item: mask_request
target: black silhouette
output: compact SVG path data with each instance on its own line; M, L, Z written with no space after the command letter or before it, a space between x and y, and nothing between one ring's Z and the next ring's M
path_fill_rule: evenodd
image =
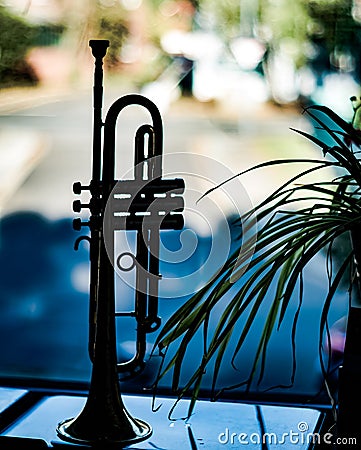
M179 195L184 191L184 181L180 179L162 180L162 119L155 104L141 95L131 94L120 98L109 108L104 124L101 119L102 103L102 64L109 42L105 40L91 40L90 44L95 61L94 91L93 177L88 187L75 182L74 193L79 194L84 190L90 191L91 197L89 204L74 202L74 209L77 213L83 208L90 208L90 221L74 220L74 228L79 230L83 227L89 227L91 234L77 238L76 249L82 239L90 242L91 279L90 283L89 354L93 364L89 394L84 408L76 418L65 420L58 425L57 431L60 438L67 441L84 444L107 443L134 443L148 438L152 433L152 428L144 421L131 417L124 407L120 393L118 374L132 376L143 369L146 350L146 334L158 329L160 325L158 313L159 251L159 229L182 229L184 220L180 213L183 208L183 200ZM137 129L135 140L134 180L115 181L115 129L118 116L125 107L134 104L140 105L149 111L153 124L144 124ZM137 230L137 247L135 256L130 252L124 252L117 257L116 264L121 271L136 270L135 296L134 312L115 312L114 262L114 233L119 230ZM117 358L115 317L119 316L134 317L136 321L136 354L128 361L118 363ZM101 152L102 130L104 126L104 146ZM131 264L126 266L123 258L130 258ZM145 148L145 136L148 136L148 144Z

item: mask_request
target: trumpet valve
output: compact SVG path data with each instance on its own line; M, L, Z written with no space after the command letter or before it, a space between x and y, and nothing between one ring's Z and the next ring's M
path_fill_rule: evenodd
M73 202L73 211L77 213L81 213L80 212L83 207L86 207L86 205L82 204L80 200L77 200Z
M90 227L90 221L86 221L86 222L83 221L79 218L77 218L73 220L73 229L77 231L80 231L82 227L86 226Z
M79 182L75 182L73 185L73 193L77 195L80 195L83 190L90 190L90 186L84 186Z
M82 209L89 209L93 215L98 215L100 212L101 207L100 203L100 199L92 197L89 203L83 203L79 200L75 200L73 203L73 211L77 213L80 213Z
M88 185L83 185L79 182L75 182L73 185L73 193L77 195L79 195L84 191L90 191L91 194L98 197L101 195L102 183L98 181L91 180L90 184Z

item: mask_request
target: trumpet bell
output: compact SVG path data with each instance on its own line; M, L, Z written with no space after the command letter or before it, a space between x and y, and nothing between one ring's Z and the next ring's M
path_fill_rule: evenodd
M99 427L98 421L92 428L92 422L94 422L94 418L86 418L79 420L79 417L65 420L59 423L57 430L59 437L63 440L74 444L92 446L97 444L104 446L117 444L122 445L129 445L137 443L147 439L151 436L152 432L151 426L142 420L131 417L128 412L124 409L120 422L113 418L106 421L100 419L104 426ZM99 432L100 428L102 432L100 436ZM96 432L92 432L93 428Z
M74 444L92 446L99 444L102 448L113 444L130 445L148 439L152 434L152 428L149 424L142 420L132 417L128 412L118 396L119 402L112 400L112 404L100 409L95 408L87 403L84 408L77 417L65 420L59 423L57 429L58 436L63 440Z
M152 433L152 427L145 422L132 417L125 408L121 395L116 363L115 321L114 310L114 288L112 266L110 262L103 243L100 250L100 264L104 272L112 282L108 282L101 276L100 281L108 285L106 290L101 282L100 286L102 294L97 306L97 323L92 372L88 397L82 411L74 418L64 420L58 424L57 433L62 440L82 445L103 447L118 444L126 445L146 440Z

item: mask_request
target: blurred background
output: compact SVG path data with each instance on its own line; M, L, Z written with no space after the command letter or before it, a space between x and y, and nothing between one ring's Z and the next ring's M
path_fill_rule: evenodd
M195 202L207 189L261 161L284 157L320 157L318 149L291 131L290 127L315 132L302 113L302 107L316 102L328 106L347 120L352 117L351 96L360 94L361 60L361 1L357 0L174 0L13 0L0 2L0 309L0 376L4 383L32 384L58 381L85 382L89 379L90 365L87 354L88 286L89 281L88 248L85 244L76 253L72 248L78 234L72 230L72 183L77 180L87 184L91 176L93 59L88 46L89 39L109 39L111 44L104 62L105 78L104 116L111 102L125 93L139 92L151 98L159 107L164 121L166 173L186 178L186 234L165 233L161 240L165 248L189 247L188 257L177 264L164 260L162 270L176 281L161 290L161 314L164 320L224 263L227 255L214 256L209 249L227 244L229 252L235 245L232 221L291 175L285 168L245 176L233 186L230 204L217 197L203 207ZM297 370L294 383L289 383L292 371L291 313L287 323L271 340L266 376L262 386L255 386L253 393L261 398L271 391L277 398L326 403L318 357L318 325L327 286L323 258L320 254L305 277L305 299L296 338ZM130 109L119 120L122 174L133 166L133 131L145 118L137 108ZM329 318L334 344L335 365L342 354L344 338L343 323L348 301L346 289L336 296ZM240 382L247 374L263 320L262 313L237 371L226 367L221 377L225 385ZM119 334L123 336L119 351L126 358L134 345L134 323L119 324ZM143 377L127 384L129 390L151 382L158 361L152 358ZM119 286L119 306L131 304L133 291ZM186 274L199 273L196 284L185 284ZM191 367L198 363L195 355L188 360ZM169 389L169 380L163 380L164 390ZM242 396L241 388L230 395Z

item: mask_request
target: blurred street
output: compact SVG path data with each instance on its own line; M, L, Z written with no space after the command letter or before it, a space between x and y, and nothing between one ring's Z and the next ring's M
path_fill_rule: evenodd
M61 92L48 94L40 89L30 92L20 90L0 99L2 142L0 150L1 168L12 162L13 167L6 171L7 178L22 180L9 201L1 201L2 214L18 210L27 209L38 211L48 217L53 218L72 215L71 204L73 199L72 184L75 180L85 182L89 180L91 168L92 112L91 84L86 90L67 93ZM317 155L317 150L289 130L290 127L309 130L309 126L299 111L263 105L251 110L240 99L239 104L229 103L205 103L185 98L171 103L163 115L164 127L164 155L175 153L197 154L217 160L235 174L273 156L282 157L287 147L292 145L292 156ZM135 111L130 114L122 114L119 119L120 147L124 172L132 166L133 131L139 121L144 120L141 112ZM262 186L251 177L244 177L245 188L254 202L260 199L263 194L280 181L279 172L274 178L270 170L268 175L262 178ZM118 92L115 86L110 91L105 87L104 118L110 104L125 92ZM28 168L26 180L22 174L24 166ZM204 192L199 185L200 195Z

